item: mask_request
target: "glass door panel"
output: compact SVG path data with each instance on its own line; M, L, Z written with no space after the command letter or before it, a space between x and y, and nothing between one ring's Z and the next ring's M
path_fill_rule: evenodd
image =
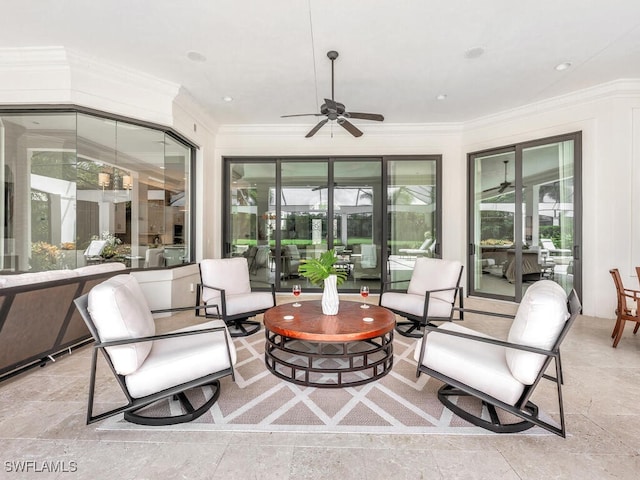
M388 160L387 165L387 240L389 252L388 265L388 273L390 281L409 280L417 257L435 257L440 255L439 235L439 223L437 189L437 160Z
M245 257L248 262L251 281L268 282L273 281L273 269L271 246L275 244L275 231L276 223L274 192L275 188L276 168L275 162L248 163L228 163L227 168L227 177L229 181L229 196L227 200L230 207L230 215L228 224L226 256L234 257L239 256Z
M328 165L327 161L309 162L286 161L281 163L281 184L279 225L280 231L280 247L276 248L274 271L278 273L281 289L289 289L295 284L301 284L303 289L317 288L298 276L298 267L301 260L308 258L317 258L328 249L328 226L327 222L329 202L328 173Z
M523 204L524 247L522 260L524 288L532 282L541 279L551 279L561 284L568 292L573 288L574 278L573 272L575 264L573 255L574 239L574 141L565 141L526 148L522 150L523 166Z
M348 278L339 288L343 290L358 290L363 285L368 285L372 291L379 289L382 276L382 267L385 263L381 245L382 233L381 202L381 159L356 159L344 160L334 161L333 208L332 245L338 256L338 266L348 271Z
M474 171L474 186L473 223L476 227L473 231L472 250L476 254L472 256L473 278L473 290L477 293L485 293L500 297L515 297L515 272L508 270L516 265L512 261L515 256L515 222L515 152L511 151L475 157L473 165Z
M519 302L528 286L542 279L550 279L560 284L568 292L575 287L580 295L580 260L575 254L579 249L580 219L577 213L580 202L580 183L576 176L580 159L578 154L580 133L519 144L510 148L470 155L471 180L470 205L470 244L469 281L471 293Z

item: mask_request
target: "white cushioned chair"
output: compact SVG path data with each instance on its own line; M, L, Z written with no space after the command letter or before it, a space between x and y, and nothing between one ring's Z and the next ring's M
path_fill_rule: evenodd
M456 299L461 309L463 301L462 289L460 283L463 267L460 262L425 257L416 259L414 268L410 280L404 280L385 282L382 287L382 292L379 298L379 305L386 308L408 320L397 322L396 329L401 335L418 338L422 336L422 330L427 323L433 321L452 321ZM397 283L410 281L407 290L402 292L389 290Z
M214 318L221 317L225 322L232 337L251 335L260 329L260 323L249 319L276 305L275 288L273 284L264 284L270 287L270 291L253 291L251 284L247 259L240 257L213 259L201 260L200 267L201 284L198 286L196 304L206 306L206 316Z
M87 263L93 263L103 261L103 259L101 256L102 252L106 246L107 242L106 240L92 240L87 248L84 252L83 256L84 256Z
M147 425L167 425L190 421L205 413L218 398L220 391L219 378L234 374L233 369L236 359L235 348L223 322L218 320L191 326L164 334L156 334L154 319L138 282L132 275L122 274L113 277L97 285L88 293L75 300L76 305L95 340L92 362L87 417L88 424L124 411L124 418L130 422ZM128 404L97 415L93 415L97 357L98 351L102 352L127 399ZM152 403L175 396L184 407L181 413L164 417L143 415L140 411ZM213 394L195 408L187 396L187 391L206 385L213 389ZM190 307L174 310L194 310ZM165 313L173 310L161 310Z
M438 397L443 404L459 416L474 424L498 433L510 433L522 431L537 425L562 437L566 436L561 388L562 374L559 347L581 308L576 292L572 291L568 299L562 287L551 280L541 280L530 286L525 293L515 316L472 310L466 312L490 316L514 318L506 342L450 322L437 327L428 325L423 338L416 347L417 374L425 373L445 383L438 392ZM542 378L556 382L560 421L559 426L539 417L538 407L531 401L531 396ZM478 400L477 411L481 411L482 406L486 407L489 419L471 412L470 402L453 402L450 397L471 396ZM555 360L555 376L545 374L552 360ZM505 411L517 417L516 421L505 422Z

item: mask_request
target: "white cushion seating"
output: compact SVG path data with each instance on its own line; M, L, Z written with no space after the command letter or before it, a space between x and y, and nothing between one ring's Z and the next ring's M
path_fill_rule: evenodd
M7 288L17 286L27 285L58 280L73 278L79 274L73 270L49 270L51 271L32 272L13 275L7 275L2 277L2 286Z
M124 263L112 262L98 265L94 265L76 268L72 270L68 269L53 270L36 272L29 272L20 274L0 276L0 287L6 288L25 285L29 285L46 282L74 278L78 276L84 276L126 269Z
M213 372L224 370L230 367L223 331L187 336L164 340L155 340L149 353L142 365L137 370L126 376L125 381L130 394L135 398L146 396L182 383L188 382L205 376ZM222 320L215 320L173 331L177 332L197 330L226 326ZM236 364L236 352L230 336L228 340L232 364Z
M184 336L109 347L106 349L117 373L124 375L127 388L133 398L140 398L205 376L231 367L236 362L236 352L231 338L227 335L231 362L227 350L227 343L225 339L226 330L198 335ZM93 288L89 294L88 309L102 342L137 338L156 335L155 324L147 302L137 281L132 275L117 275ZM177 330L174 332L192 331L224 326L224 322L217 320Z
M424 312L424 308L425 298L424 293L420 295L395 292L385 292L381 301L381 305L392 310L400 310L416 316L422 316ZM430 297L428 312L428 317L449 317L452 306L451 301L444 301L436 297Z
M88 310L95 325L102 342L151 336L155 335L155 323L148 304L138 283L134 277L127 274L115 276L96 286L90 291L88 301ZM117 373L123 375L127 375L137 370L145 360L151 350L152 342L143 342L109 347L107 350Z
M519 400L526 385L531 385L535 380L546 358L538 354L447 335L439 335L436 330L428 333L422 341L427 341L424 356L420 360L421 342L416 346L415 357L416 361L427 367L464 384L488 394L512 406ZM510 330L507 342L550 350L557 340L559 334L569 317L566 294L560 285L549 280L543 280L535 283L527 289ZM446 323L437 330L448 330L484 337L488 336L456 324Z
M247 260L241 257L219 260L202 260L200 267L203 284L202 300L209 306L218 305L222 314L221 297L221 292L211 287L225 289L226 315L231 316L243 313L267 309L274 306L272 293L268 292L252 292L250 282ZM216 308L207 308L206 313L211 314L218 314Z
M416 259L413 272L406 293L394 292L383 292L380 302L380 306L409 313L419 317L424 314L425 293L432 290L449 289L431 293L429 299L428 317L450 317L455 292L462 265L459 261L451 261L424 257Z

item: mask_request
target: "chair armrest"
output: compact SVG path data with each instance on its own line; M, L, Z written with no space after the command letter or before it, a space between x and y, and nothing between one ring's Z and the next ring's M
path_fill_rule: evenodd
M185 336L209 333L221 331L227 331L226 327L213 327L204 329L179 332L175 332L144 337L133 338L129 339L116 340L105 342L95 343L93 348L105 348L107 347L123 345L139 343L164 339L175 338Z
M199 310L215 307L218 310L218 305L209 306L203 305L194 305L196 306L180 307L176 307L165 309L159 309L151 311L152 314L164 313L168 313L195 310L197 314Z
M514 319L516 315L484 311L479 310L462 308L458 307L453 307L453 310L463 313L480 314L478 315L492 316L496 317Z
M460 290L461 288L460 286L456 286L454 287L450 287L438 289L434 289L425 291L425 294L428 293L440 292L452 290Z
M385 291L386 291L388 286L399 283L405 283L410 281L410 279L404 279L406 280L401 280L389 281L383 282L381 286L380 296L380 298Z
M434 332L440 334L454 336L464 338L471 340L505 347L539 354L547 356L559 356L558 352L538 348L520 344L513 343L496 339L447 330L439 329L437 326L425 325L425 337L430 332Z

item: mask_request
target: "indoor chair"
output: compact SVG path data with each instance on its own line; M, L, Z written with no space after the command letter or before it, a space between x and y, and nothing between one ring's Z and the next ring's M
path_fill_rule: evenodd
M566 436L561 385L563 381L559 346L582 308L574 290L568 298L563 288L551 280L541 280L530 286L526 291L515 316L467 309L469 313L498 317L514 318L506 342L454 323L443 324L438 327L426 325L424 338L416 346L417 375L424 373L445 383L438 391L438 398L448 409L473 424L497 433L509 433L520 432L537 425L562 437ZM533 392L543 378L554 382L557 386L560 426L539 416L538 408L531 400ZM450 397L473 397L477 402L455 401ZM545 373L553 359L555 364L555 376ZM481 415L486 410L488 418Z
M158 248L148 248L145 253L145 257L144 268L164 267L165 263L164 250L163 246Z
M640 326L640 291L626 288L623 285L621 277L617 268L610 270L616 289L617 297L617 306L615 312L617 316L616 322L611 337L613 340L613 348L616 348L620 340L627 321L635 322L633 333L636 334ZM636 272L640 275L640 270Z
M107 240L92 240L87 248L84 252L83 255L87 263L88 264L98 262L105 260L101 257L102 252L107 244Z
M418 338L422 336L422 329L428 322L437 321L453 321L454 306L458 298L460 309L463 305L463 296L460 284L463 268L460 262L425 257L416 259L414 269L410 279L386 282L382 286L382 290L379 300L379 305L392 311L407 320L397 322L396 329L403 336ZM409 281L406 292L391 291L390 288L395 284Z
M298 270L300 263L301 257L297 245L293 244L283 245L283 251L282 274L284 279L291 278L292 276L299 277Z
M201 282L198 286L196 300L196 305L206 305L205 313L207 317L215 318L219 316L224 320L232 337L251 335L260 329L260 323L249 319L276 305L275 288L273 284L268 284L271 291L252 291L247 259L240 257L233 258L213 259L202 260L199 266L200 270ZM254 280L253 283L262 283Z
M92 356L89 395L87 413L87 425L123 411L125 420L139 424L156 426L188 422L208 411L220 394L220 378L230 375L234 378L233 366L236 360L236 352L223 321L216 320L162 334L156 334L153 313L167 313L173 309L151 312L138 282L132 275L122 274L113 277L93 287L90 292L76 299L75 304L95 340ZM98 351L102 354L127 399L127 404L96 415L93 414ZM146 410L147 406L172 397L180 403L183 411L165 416L149 415L152 411ZM192 397L199 400L195 406L186 394L197 388ZM208 386L213 390L210 397L199 387Z

